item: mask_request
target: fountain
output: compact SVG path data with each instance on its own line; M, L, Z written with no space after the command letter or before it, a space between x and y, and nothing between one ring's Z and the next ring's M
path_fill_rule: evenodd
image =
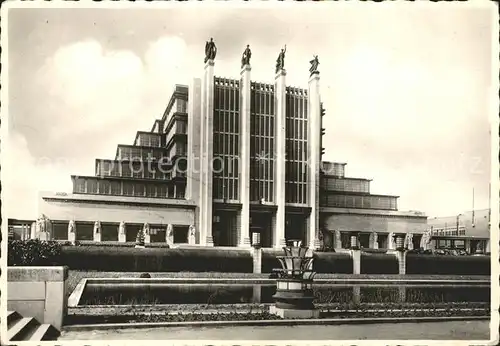
M316 310L313 301L314 297L312 287L313 279L316 273L312 271L313 261L312 251L307 247L302 246L302 241L292 241L292 245L283 248L286 256L278 256L282 269L278 272L277 287L276 293L273 297L276 304L270 307L270 313L277 315L283 318L317 318L320 310Z

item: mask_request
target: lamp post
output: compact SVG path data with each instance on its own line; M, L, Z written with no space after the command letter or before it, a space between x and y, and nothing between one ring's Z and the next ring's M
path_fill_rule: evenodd
M319 316L319 311L315 309L313 302L314 297L312 287L313 280L316 273L313 270L313 257L311 252L308 247L302 246L302 241L293 241L293 245L284 247L285 256L279 256L277 257L282 267L277 280L277 289L276 293L273 297L276 304L270 307L270 312L284 318L314 318Z

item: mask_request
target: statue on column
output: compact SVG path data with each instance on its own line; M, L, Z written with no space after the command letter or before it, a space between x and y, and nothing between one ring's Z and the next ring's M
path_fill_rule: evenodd
M388 236L388 249L392 249L391 250L395 249L395 238L394 240L395 235L394 232L390 232Z
M311 76L316 73L319 73L318 69L319 63L318 57L316 54L313 59L313 60L310 61L311 66L309 70L310 72L310 76Z
M151 235L150 234L150 225L148 223L144 223L143 227L144 233L147 236Z
M126 234L125 231L125 222L123 221L121 221L119 227L119 233L120 235L124 235Z
M169 243L173 243L173 226L172 224L168 224L166 232L166 242Z
M73 220L71 220L68 225L68 232L69 234L74 233L75 233L75 221Z
M94 225L94 229L93 230L94 234L100 234L101 232L101 223L99 221L95 221Z
M284 69L285 60L286 46L286 44L283 50L282 48L281 51L277 59L276 64L276 74L280 71Z
M432 237L431 233L432 231L430 230L428 230L423 233L420 244L420 248L421 248L424 250L429 250Z
M211 38L209 39L211 40L206 42L205 51L205 57L204 61L205 63L209 60L214 60L216 56L217 50L215 43L213 42L213 38Z
M188 236L188 243L191 244L195 244L195 241L196 229L194 225L190 225L189 227Z
M241 61L241 65L242 69L245 65L250 65L251 51L249 47L249 45L248 44L244 52L243 53Z

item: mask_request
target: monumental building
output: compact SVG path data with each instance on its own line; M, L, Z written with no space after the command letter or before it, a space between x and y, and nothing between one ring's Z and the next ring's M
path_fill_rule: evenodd
M139 229L147 229L148 241L205 246L221 246L242 247L250 246L253 234L258 232L263 247L282 247L288 239L301 239L311 247L348 247L353 231L363 247L387 247L389 234L414 233L413 241L417 244L420 236L427 228L427 217L421 213L397 211L398 196L370 194L370 179L352 178L345 175L346 163L322 162L324 129L321 121L327 114L320 97L320 76L317 57L311 61L310 78L304 81L304 88L290 87L286 81L287 73L284 67L285 50L281 51L277 61L273 83L259 82L251 79L250 49L245 50L239 78L223 78L216 73L215 44L207 41L204 74L199 78L194 78L189 86L177 85L163 114L154 121L149 131L139 131L130 144L118 144L114 158L96 158L94 176L72 176L73 193L41 193L38 212L44 217L32 226L26 223L26 231L36 238L38 231L53 239L68 239L69 232L75 232L77 240L134 241Z

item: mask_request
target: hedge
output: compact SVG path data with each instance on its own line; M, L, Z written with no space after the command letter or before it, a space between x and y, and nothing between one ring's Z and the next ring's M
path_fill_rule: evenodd
M9 240L8 245L8 266L46 266L61 265L62 255L62 246L56 241L41 241L37 239L31 239L26 241L18 240Z
M396 256L391 254L369 253L361 253L361 274L399 274L399 265Z
M491 256L447 256L424 254L426 255L409 253L408 252L406 262L406 274L419 274L454 275L490 275L490 266Z
M250 253L245 250L198 249L177 249L143 248L145 249L92 246L63 246L62 251L62 262L71 269L78 270L90 270L130 272L178 272L182 271L203 272L232 272L251 273L253 269L253 260Z
M315 272L320 273L328 273L349 274L353 274L353 265L351 257L348 253L336 253L324 252L322 253L315 253L314 256L313 268Z

